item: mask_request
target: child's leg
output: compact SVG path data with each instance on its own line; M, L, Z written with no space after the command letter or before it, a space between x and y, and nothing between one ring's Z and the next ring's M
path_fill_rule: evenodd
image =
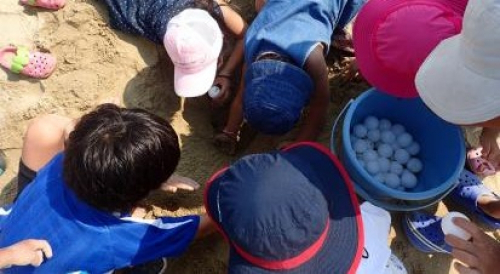
M243 120L242 99L243 101L242 92L238 92L233 101L231 105L231 106L227 123L223 130L226 132L237 133L240 129L241 124Z
M238 92L233 100L230 108L228 120L222 132L218 134L214 137L214 145L225 152L229 154L234 154L236 151L236 147L239 133L240 129L243 119L243 112L242 107L243 93L241 89L239 89ZM239 88L242 88L241 84Z
M31 181L38 170L46 164L58 153L63 150L67 127L72 124L72 120L66 117L55 115L44 115L33 120L30 124L25 134L20 166L18 188L18 193Z

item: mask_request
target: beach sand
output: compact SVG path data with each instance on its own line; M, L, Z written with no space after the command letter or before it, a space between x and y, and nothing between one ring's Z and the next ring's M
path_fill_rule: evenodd
M164 48L138 37L129 35L110 29L106 10L100 0L69 0L65 9L54 12L33 8L25 8L17 4L17 0L1 0L0 5L0 45L21 44L52 52L58 59L57 69L51 77L43 81L32 80L0 70L0 147L7 155L8 169L0 179L3 203L11 200L15 185L17 168L22 146L22 135L31 119L41 114L54 113L75 118L90 110L99 103L118 98L122 106L144 108L170 120L181 138L182 157L177 173L195 179L203 185L213 172L246 154L272 150L282 141L291 140L295 132L276 138L258 135L235 156L230 157L219 152L211 144L213 129L210 123L210 108L206 98L201 98L182 100L175 95L173 89L173 68ZM224 273L227 265L228 249L220 236L215 235L193 244L183 257L169 260L169 273ZM420 253L409 245L400 228L401 214L394 213L389 243L395 254L402 259L410 273L455 273L450 266L453 262L448 255L429 255ZM203 213L202 188L193 193L180 192L174 195L155 192L144 203L148 218ZM346 82L342 76L343 66L334 65L332 60L331 99L328 122L319 141L328 146L330 131L333 121L347 101L366 89L367 85L361 81ZM248 20L253 16L251 0L232 0ZM430 209L442 216L452 204L446 201ZM493 177L487 180L489 185L499 190L499 178Z

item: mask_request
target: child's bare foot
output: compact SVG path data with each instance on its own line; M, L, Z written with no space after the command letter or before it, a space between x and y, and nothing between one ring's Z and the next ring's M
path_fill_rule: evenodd
M238 141L238 133L234 133L225 131L222 131L222 132L215 135L213 141L214 146L216 147L221 151L225 153L230 155L234 155L236 152L237 145Z

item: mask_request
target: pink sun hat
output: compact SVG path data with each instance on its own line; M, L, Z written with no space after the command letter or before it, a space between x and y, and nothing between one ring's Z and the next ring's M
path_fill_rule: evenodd
M418 96L414 81L419 67L431 52L442 40L460 33L462 26L463 15L467 4L467 0L369 0L359 12L353 27L353 42L359 70L369 83L380 90L396 97L410 98Z

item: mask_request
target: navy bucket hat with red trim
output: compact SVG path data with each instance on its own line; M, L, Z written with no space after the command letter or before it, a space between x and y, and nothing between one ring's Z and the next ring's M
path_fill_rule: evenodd
M242 158L229 167L218 172L209 180L205 193L205 205L208 213L230 244L229 273L355 273L361 259L364 243L362 222L358 203L353 186L344 169L336 158L326 148L314 143L305 142L293 145L281 151L271 153L250 155Z

